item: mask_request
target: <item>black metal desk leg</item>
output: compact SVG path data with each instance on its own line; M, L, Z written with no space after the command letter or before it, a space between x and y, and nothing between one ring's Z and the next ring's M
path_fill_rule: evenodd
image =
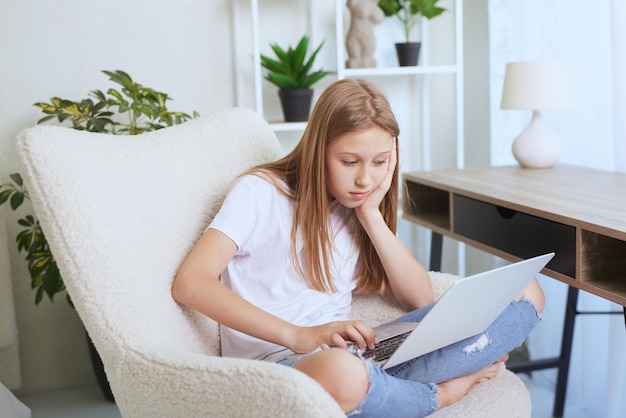
M557 381L555 391L555 400L553 412L553 417L563 417L564 408L571 356L575 320L577 313L577 302L579 290L575 287L569 286L567 299L561 349L558 368Z
M442 248L443 242L443 236L440 234L432 231L431 236L431 242L430 263L429 270L434 271L441 271Z

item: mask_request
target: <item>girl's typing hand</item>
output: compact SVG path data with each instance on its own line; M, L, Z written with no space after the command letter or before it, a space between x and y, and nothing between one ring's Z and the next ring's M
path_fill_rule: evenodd
M307 353L325 344L329 346L335 346L344 349L348 347L348 341L354 342L360 349L364 350L367 348L372 349L378 342L375 332L364 322L359 320L350 320L348 321L338 321L310 327L297 327L292 345L289 348L296 353Z

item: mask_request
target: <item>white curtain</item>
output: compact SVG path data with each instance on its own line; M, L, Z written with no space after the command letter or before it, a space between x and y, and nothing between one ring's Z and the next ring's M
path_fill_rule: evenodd
M512 61L560 59L569 63L573 87L574 106L571 110L542 112L545 121L563 140L564 148L560 162L609 170L626 171L626 31L622 28L626 20L626 3L622 0L599 0L592 2L584 0L489 0L491 152L492 165L515 164L510 150L514 137L529 123L530 111L499 110L505 64ZM566 400L592 417L623 417L626 407L626 331L623 315L579 315L576 320L572 358ZM547 304L543 321L528 340L531 358L553 357L559 353L567 286L545 276L541 281L547 296ZM622 307L581 291L578 306L580 310L606 311L613 310L622 312ZM533 380L554 388L557 373L555 369L533 372Z
M626 3L622 0L611 0L611 18L612 52L613 108L613 122L614 130L613 134L615 155L615 167L617 171L626 172L626 28L624 24L626 21Z
M613 133L615 170L626 173L626 29L623 25L626 21L626 3L622 0L611 0L611 10L612 69L613 113ZM612 389L607 390L605 399L607 416L618 416L618 412L626 410L626 401L623 395L626 391L626 344L625 325L626 317L614 316L610 324L610 348L608 354L608 360L607 387Z

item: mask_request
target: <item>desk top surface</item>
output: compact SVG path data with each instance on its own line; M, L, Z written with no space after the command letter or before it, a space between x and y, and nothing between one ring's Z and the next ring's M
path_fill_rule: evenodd
M484 167L404 173L405 179L489 202L544 217L548 216L554 220L608 234L620 239L626 240L626 174L589 168L565 165L559 165L548 169L526 169L516 166Z

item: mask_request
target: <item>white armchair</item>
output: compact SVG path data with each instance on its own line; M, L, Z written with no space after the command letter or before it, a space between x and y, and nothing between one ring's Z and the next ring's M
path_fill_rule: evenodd
M215 322L177 304L171 297L170 289L178 267L219 207L232 179L248 167L279 157L282 152L274 133L264 120L252 111L236 108L222 111L176 126L132 137L97 134L54 126L37 126L23 131L18 138L18 152L23 176L34 206L76 308L103 361L106 373L119 408L124 417L338 417L343 415L337 404L315 381L291 368L265 362L220 357L218 328ZM521 380L503 368L497 377L476 387L458 404L440 411L432 416L530 417L530 398ZM362 295L355 300L355 312L373 323L392 318L400 311L391 301ZM438 295L455 276L433 274Z

